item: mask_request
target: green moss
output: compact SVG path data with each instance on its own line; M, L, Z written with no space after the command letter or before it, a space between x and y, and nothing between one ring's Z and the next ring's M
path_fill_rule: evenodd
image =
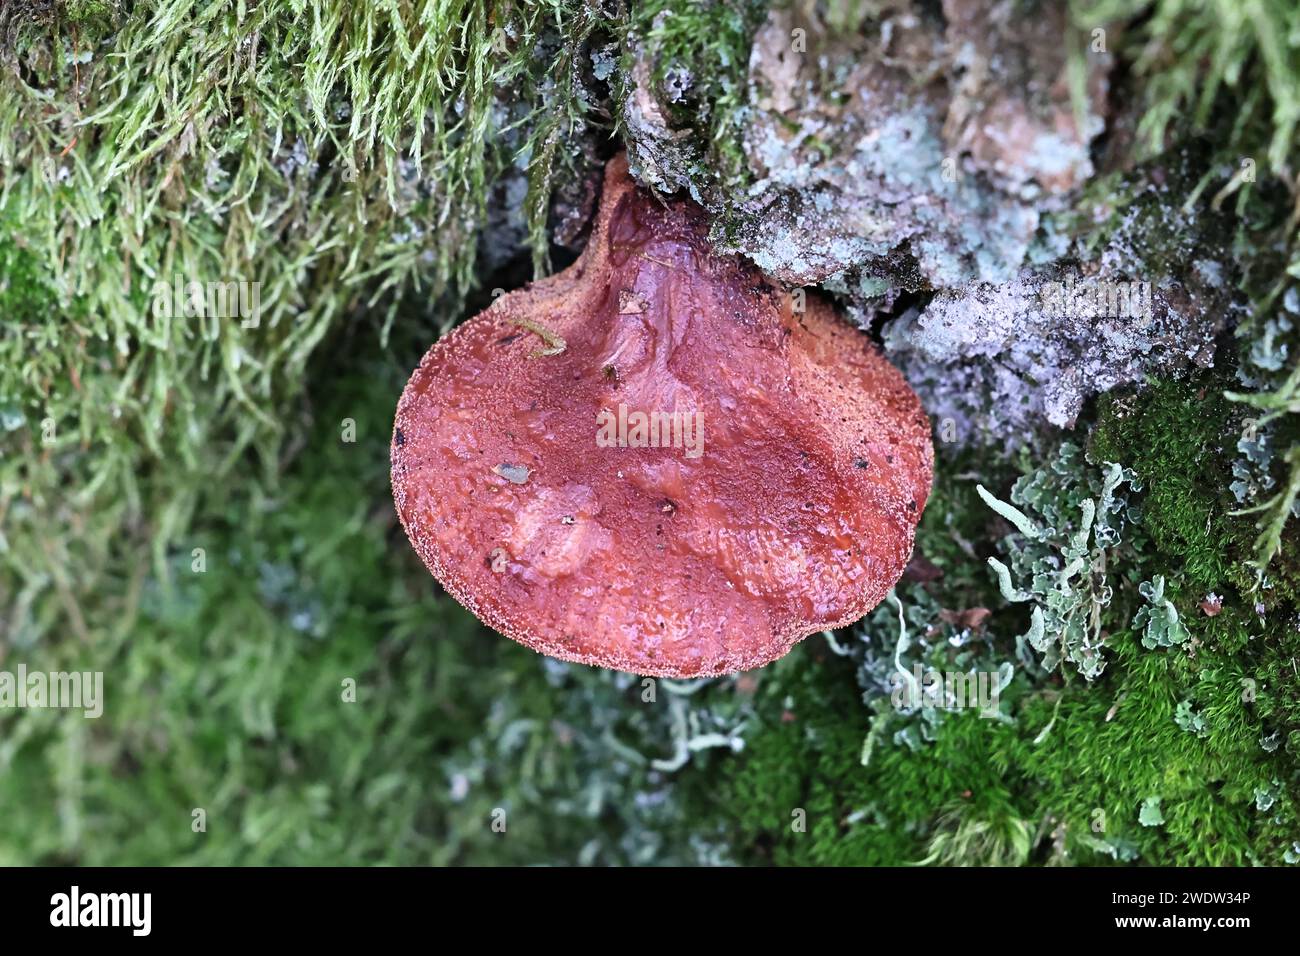
M743 150L743 122L748 101L748 66L753 35L766 14L767 4L758 0L710 0L689 4L676 0L649 0L631 7L631 30L640 39L652 65L652 78L672 127L691 132L699 141L695 146L697 174L691 177L693 182L710 182L730 190L743 188L749 173ZM622 65L630 78L635 51L629 50ZM669 88L680 93L663 95ZM623 90L623 96L631 95L631 88Z
M1024 823L1013 803L1003 766L989 755L1014 732L1000 723L964 713L946 721L938 744L920 751L892 745L877 750L869 767L861 766L862 742L868 730L866 713L855 703L856 689L851 668L835 660L798 668L792 664L763 688L759 710L767 721L750 733L744 754L732 764L723 805L736 808L734 823L752 836L755 855L779 864L904 865L925 861L975 864L1022 858ZM861 721L845 720L845 714L862 714ZM806 819L804 830L795 824Z
M146 0L125 10L90 2L5 13L0 89L0 140L0 293L7 317L0 327L0 507L8 548L0 551L0 589L19 594L12 625L25 641L86 633L86 603L122 604L111 568L151 560L156 576L168 577L167 555L196 514L203 489L233 479L273 486L285 449L303 442L303 396L317 349L346 332L371 350L390 339L399 312L427 344L461 314L460 302L475 285L476 241L484 225L487 189L531 149L533 235L541 236L553 170L529 135L560 143L588 108L567 80L573 58L600 22L583 5L558 1L525 6L484 2L447 6L266 3L193 9L184 0ZM257 321L155 308L155 291L177 283L245 282L260 290Z
M997 589L983 565L981 550L986 552L988 540L997 533L996 517L983 504L971 474L978 473L984 481L996 487L1008 482L1014 473L1013 466L1001 460L991 462L970 450L955 451L941 445L936 455L934 483L916 534L915 553L934 565L943 574L945 594L962 593L969 606L992 603Z
M1135 394L1104 396L1099 403L1099 421L1091 440L1090 453L1097 459L1118 461L1136 472L1144 485L1141 525L1168 568L1178 570L1176 578L1185 596L1200 599L1207 592L1232 588L1270 603L1295 600L1300 584L1300 567L1293 558L1294 548L1273 563L1264 590L1252 565L1256 533L1252 519L1230 513L1240 507L1229 490L1236 437L1241 434L1246 416L1242 406L1227 401L1222 394L1231 383L1229 373L1220 371L1193 376L1181 381L1162 380Z
M62 12L70 22L82 24L105 24L121 12L120 0L64 0L59 4Z
M1169 130L1195 124L1203 127L1226 115L1231 121L1237 144L1281 170L1295 141L1300 112L1300 63L1294 50L1283 41L1300 27L1300 13L1287 5L1243 4L1230 0L1215 0L1209 3L1188 3L1181 0L1088 0L1071 4L1075 23L1086 30L1127 21L1123 30L1114 31L1110 51L1130 56L1140 79L1144 113L1139 132L1152 149L1161 149Z
M735 807L728 820L750 836L752 858L799 864L873 864L1104 863L1135 859L1169 865L1243 865L1253 861L1279 863L1300 831L1294 801L1300 750L1262 746L1275 732L1294 733L1295 705L1280 668L1297 647L1294 634L1282 645L1245 647L1252 629L1248 614L1237 610L1193 623L1197 655L1146 651L1131 632L1114 635L1115 661L1095 687L1076 681L1023 696L1012 726L964 712L945 721L935 743L919 750L881 745L866 768L858 760L867 728L852 721L852 673L837 660L798 669L792 663L762 689L758 724L748 736L746 751L732 766L723 807ZM1160 800L1165 823L1149 828L1138 822L1142 804L1153 796ZM1175 718L1186 699L1204 723L1204 736L1186 731ZM791 826L801 808L807 815L806 833ZM1260 792L1274 797L1266 812L1256 806ZM1282 726L1276 720L1284 707L1291 715Z

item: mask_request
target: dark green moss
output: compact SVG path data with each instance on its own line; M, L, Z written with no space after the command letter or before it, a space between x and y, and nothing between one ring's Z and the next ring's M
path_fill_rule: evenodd
M1230 491L1232 461L1239 455L1234 446L1246 419L1246 409L1223 398L1223 392L1234 385L1228 370L1198 374L1183 380L1161 380L1135 393L1106 395L1099 401L1098 425L1092 435L1090 453L1095 460L1117 461L1135 471L1143 483L1142 527L1170 571L1187 597L1203 597L1206 592L1231 588L1269 603L1295 599L1300 592L1300 566L1294 546L1278 557L1270 569L1273 588L1260 592L1257 573L1250 567L1257 532L1251 517L1230 514L1240 506Z
M1243 865L1254 861L1280 863L1297 837L1295 749L1266 749L1273 733L1294 733L1295 701L1280 667L1297 649L1297 641L1241 652L1251 630L1248 613L1227 611L1218 619L1195 622L1196 653L1146 651L1131 632L1115 636L1116 658L1101 681L1042 688L1021 699L1014 726L962 713L945 720L938 741L916 750L883 742L866 768L860 759L869 716L855 705L853 674L837 660L783 669L761 691L760 722L750 733L745 753L731 765L721 806L749 841L751 859L778 863L837 864L1124 862L1133 859L1169 865ZM1140 807L1158 797L1165 823L1146 827L1139 820ZM1179 704L1186 700L1202 728L1199 734L1178 724ZM1275 721L1282 708L1290 708L1289 723ZM793 825L805 812L806 833Z

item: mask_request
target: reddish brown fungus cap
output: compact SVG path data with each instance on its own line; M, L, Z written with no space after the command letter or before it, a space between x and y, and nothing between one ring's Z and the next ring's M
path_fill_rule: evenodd
M610 162L592 238L580 259L566 271L503 297L434 344L412 377L398 405L392 451L392 478L398 514L419 555L446 589L489 626L546 655L639 673L681 677L714 675L765 665L808 634L854 622L879 602L903 572L931 483L933 454L928 421L911 389L864 334L839 319L829 305L809 295L805 309L749 263L713 252L703 211L685 200L664 204L635 186L622 156Z

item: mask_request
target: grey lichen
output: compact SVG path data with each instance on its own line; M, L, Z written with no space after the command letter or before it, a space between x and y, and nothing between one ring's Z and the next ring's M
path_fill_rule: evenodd
M1026 39L1005 11L985 15L953 5L944 20L908 5L880 13L879 30L860 34L838 31L810 5L771 9L755 34L748 61L747 99L733 118L743 129L745 176L730 184L704 161L704 146L689 124L673 125L671 84L656 80L654 47L638 47L622 115L633 171L659 190L684 189L720 216L715 238L790 284L819 283L851 272L883 277L902 287L945 287L973 279L996 281L1014 276L1036 234L1042 212L1091 171L1086 145L1102 126L1090 111L1083 136L1075 135L1072 103L1059 82L1065 68L1063 51L1055 64L1029 63ZM989 81L988 57L996 55L1026 80L1019 92ZM1105 60L1098 60L1089 92L1104 96ZM1057 42L1039 49L1063 49Z
M1041 668L1049 671L1068 661L1089 681L1101 674L1105 666L1101 614L1112 598L1112 587L1106 582L1110 552L1121 543L1121 535L1130 518L1127 498L1121 486L1135 487L1137 477L1116 464L1106 464L1099 476L1076 445L1066 442L1049 464L1019 479L1011 490L1010 503L999 500L980 485L977 489L984 502L1017 529L1002 543L1009 562L990 557L987 562L995 570L1003 597L1009 602L1030 604L1030 629L1019 639L1022 661L1033 662L1029 649L1039 655Z
M1186 641L1189 635L1172 602L1165 597L1165 577L1157 575L1150 581L1140 583L1139 592L1147 603L1138 612L1134 620L1134 628L1142 634L1141 641L1144 647L1151 649L1178 645Z
M682 68L653 38L667 29L660 15L632 57L622 115L633 170L658 191L686 191L716 214L713 239L790 285L819 285L838 296L864 326L898 307L900 295L918 292L922 298L886 327L886 345L937 420L948 423L952 442L1017 445L1050 427L1071 427L1090 396L1155 374L1213 364L1215 339L1231 318L1234 277L1213 227L1184 202L1201 172L1180 159L1126 170L1127 179L1098 180L1091 149L1109 114L1111 56L1072 27L1062 7L1046 6L1029 18L1011 8L949 0L940 9L914 2L860 11L846 30L846 11L799 3L771 8L752 36L744 104L733 103L728 122L742 131L744 176L727 178L714 167L707 131L675 109L671 76ZM1079 290L1096 283L1144 285L1147 310L1043 309L1043 288L1077 281Z
M886 348L921 392L932 415L955 421L954 436L960 443L985 440L1018 445L1043 421L1058 427L1072 426L1089 396L1138 381L1151 373L1213 364L1215 338L1225 325L1225 312L1217 295L1188 287L1171 277L1148 278L1111 272L1093 262L1091 275L1078 270L1027 271L1011 282L939 291L924 308L911 309L886 329Z
M869 764L876 747L883 741L915 750L935 740L945 717L959 710L976 709L985 719L1006 719L999 705L1000 696L1015 676L1015 664L999 653L991 634L983 628L986 609L945 610L922 587L906 583L894 591L854 632L855 639L846 648L831 640L833 650L856 661L863 698L876 714L863 745L862 764Z

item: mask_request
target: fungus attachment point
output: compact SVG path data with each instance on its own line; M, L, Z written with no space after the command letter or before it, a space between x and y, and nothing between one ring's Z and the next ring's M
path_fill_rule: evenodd
M906 567L933 473L929 423L910 387L862 333L840 320L828 304L812 298L795 314L789 296L749 263L713 252L703 211L688 201L659 202L635 186L622 156L609 163L599 211L587 249L570 269L502 297L431 347L397 405L391 475L398 514L418 554L447 590L486 624L542 654L660 677L712 676L760 666L782 656L803 636L855 622L883 598Z

